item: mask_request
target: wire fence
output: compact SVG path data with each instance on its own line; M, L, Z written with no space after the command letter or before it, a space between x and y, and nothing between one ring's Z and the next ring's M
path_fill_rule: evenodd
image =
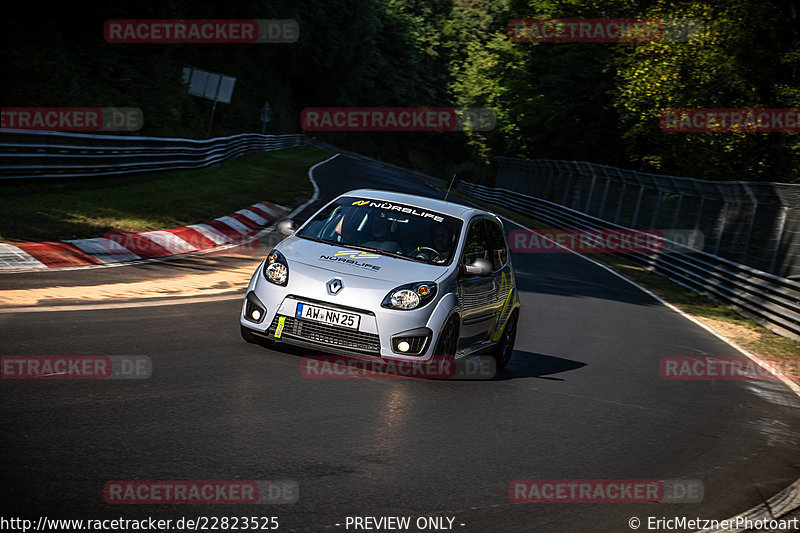
M702 232L705 242L705 252L782 277L800 277L800 185L765 182L720 182L645 173L585 162L554 160L525 160L498 156L497 187L543 199L624 227L640 229L693 230Z
M800 340L800 282L773 275L711 254L699 251L691 246L664 238L665 247L661 251L626 253L626 258L642 265L694 291L705 294L782 335ZM515 190L492 188L460 181L457 188L473 197L525 214L552 227L564 230L595 231L626 229L621 226L583 213L553 202L522 194Z

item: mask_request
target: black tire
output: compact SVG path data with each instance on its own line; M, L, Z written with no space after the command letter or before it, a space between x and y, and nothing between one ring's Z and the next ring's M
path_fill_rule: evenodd
M252 330L244 326L240 325L240 329L242 338L245 342L249 343L256 344L263 347L270 347L274 345L275 341L271 339L255 334Z
M507 320L500 340L493 354L496 362L496 366L498 370L504 368L510 360L513 353L517 328L518 311L514 310Z
M242 325L240 325L241 336L244 341L248 343L257 343L258 341L257 337L253 333L250 329Z
M433 355L437 356L449 356L454 357L456 352L458 337L458 326L455 318L451 318L446 323L441 332L437 341L437 345Z
M442 328L437 340L433 355L429 363L434 365L436 377L431 379L449 379L455 376L457 372L457 368L455 356L458 340L458 321L457 317L450 317Z

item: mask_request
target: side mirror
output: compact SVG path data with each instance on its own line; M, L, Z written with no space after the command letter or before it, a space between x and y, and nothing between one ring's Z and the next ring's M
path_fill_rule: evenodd
M289 236L293 234L296 230L293 220L289 219L286 219L279 222L276 227L277 231L281 234L285 236Z
M469 264L465 265L465 272L470 275L487 276L492 272L493 268L491 262L485 259L481 258L477 258L474 262Z

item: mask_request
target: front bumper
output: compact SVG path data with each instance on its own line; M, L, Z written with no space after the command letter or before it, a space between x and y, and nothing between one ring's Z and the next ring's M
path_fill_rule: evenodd
M407 311L388 309L379 306L387 291L382 289L360 292L356 301L372 301L376 306L372 309L344 305L333 296L318 291L309 297L292 294L292 282L286 288L272 284L262 278L259 267L252 279L240 315L240 323L260 335L273 340L299 346L312 351L310 355L322 353L379 357L392 360L425 361L432 357L435 337L441 329L440 325L431 323L438 298L419 309ZM297 303L316 306L359 315L359 328L355 329L315 321L296 316ZM259 319L253 319L252 309L259 309ZM310 288L316 284L305 284ZM325 286L317 281L316 285Z
M333 348L338 352L344 351L367 355L380 356L380 339L378 335L365 332L355 331L351 329L313 321L291 316L280 315L276 314L267 331L268 336L276 340L317 348L323 350ZM281 330L278 337L275 333Z

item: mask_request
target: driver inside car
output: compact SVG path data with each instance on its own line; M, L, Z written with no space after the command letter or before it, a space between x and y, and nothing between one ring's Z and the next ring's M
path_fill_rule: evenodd
M403 251L399 244L391 239L390 231L391 225L390 221L382 215L378 215L372 214L369 223L369 229L367 233L367 238L370 239L362 244L363 246L401 255Z
M448 226L438 225L433 228L432 235L432 247L422 246L418 246L415 252L415 256L429 261L435 263L445 263L450 255L453 244L453 232Z

